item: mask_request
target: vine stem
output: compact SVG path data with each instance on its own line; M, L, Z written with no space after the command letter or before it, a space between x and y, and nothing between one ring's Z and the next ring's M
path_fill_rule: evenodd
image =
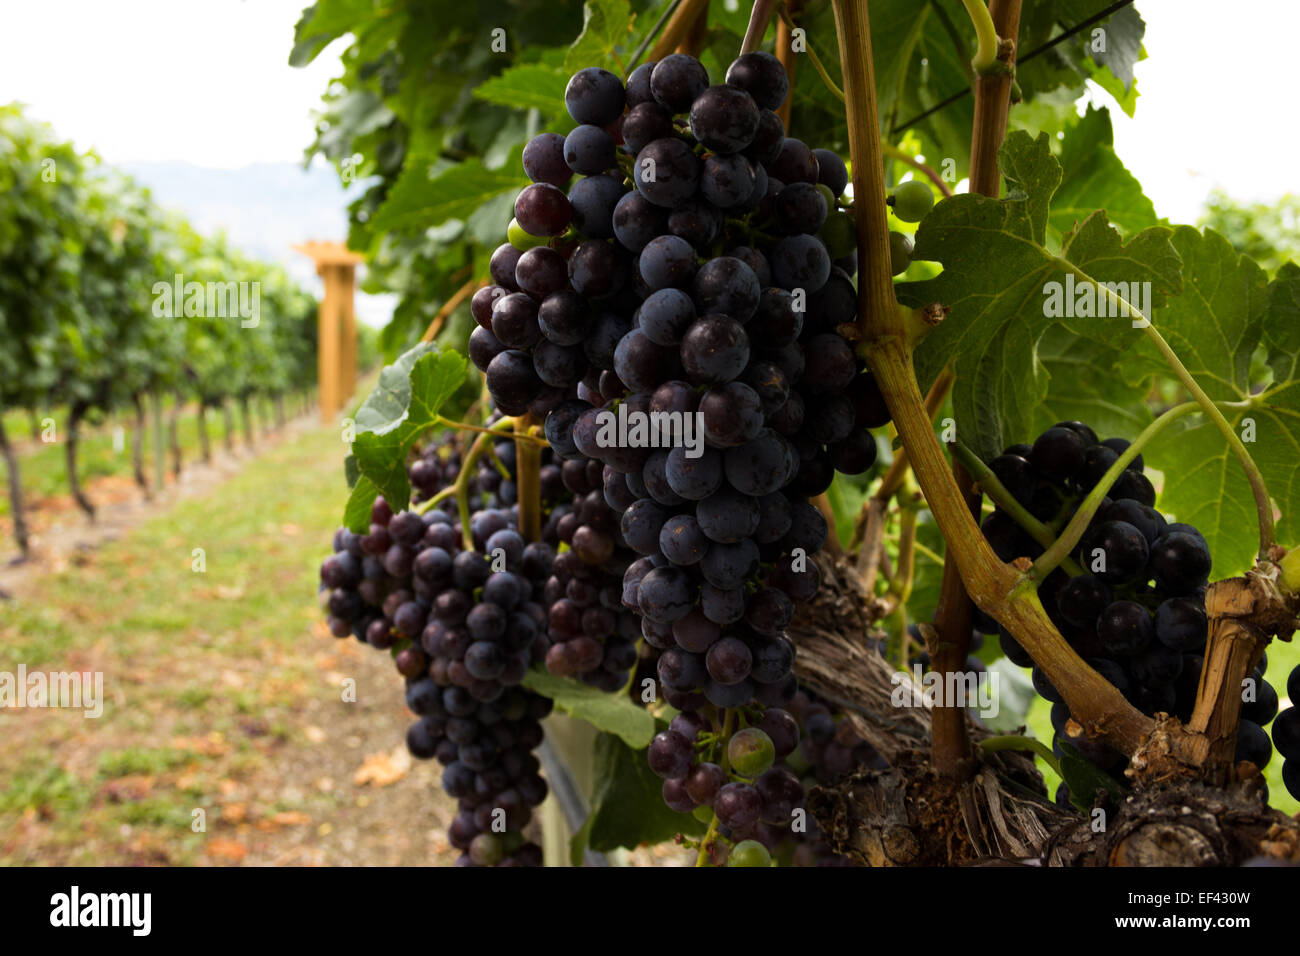
M439 424L450 428L478 433L500 434L501 429L495 427L485 427L472 425L467 423L448 419L440 415L435 417L435 424ZM540 448L549 447L545 441L531 434L516 434L515 438L517 442L527 443Z
M1135 316L1143 321L1143 331L1152 342L1174 374L1224 437L1244 470L1255 500L1259 530L1259 555L1265 559L1276 542L1272 503L1263 476L1246 447L1221 411L1219 405L1207 394L1148 317L1103 283L1099 283L1076 266L1065 262L1066 267L1076 278L1092 285L1107 297L1118 315Z
M1012 735L987 737L980 741L980 749L986 753L1008 750L1022 751L1028 750L1033 752L1047 763L1057 775L1063 777L1059 761L1054 752L1041 741L1026 736Z
M842 89L835 83L811 44L806 44L804 51L824 84L831 93L843 103L845 99L845 95ZM784 27L789 31L793 31L795 25L783 2L776 10Z
M490 446L490 440L513 427L515 422L513 418L505 417L487 429L475 429L479 433L461 461L460 471L453 485L425 503L431 508L433 500L455 495L461 525L462 539L466 550L475 550L470 524L469 484L473 474L473 467Z
M999 37L989 10L983 0L962 0L976 32L977 42L977 51L970 64L977 74L985 74L994 69L997 62L997 57Z
M724 719L720 737L720 751L719 760L724 773L729 773L729 759L727 751L727 745L735 728L737 712L735 709L726 709L724 713ZM705 865L708 857L708 847L716 841L719 822L716 812L710 822L709 827L699 846L695 867L701 867Z
M519 517L519 531L526 542L535 542L541 539L541 502L540 473L542 449L534 442L530 430L533 424L531 412L515 419L514 430L516 452Z
M658 39L648 54L648 59L656 61L671 53L691 30L700 12L707 8L708 0L683 0L669 18Z
M953 454L979 484L982 491L1025 530L1044 548L1051 549L1058 539L1048 527L1031 514L1016 500L995 475L974 452L959 442L955 442L950 446ZM1072 575L1084 574L1083 569L1068 555L1073 545L1058 562ZM1043 576L1052 569L1043 570Z
M760 46L765 35L773 12L779 6L780 0L754 0L746 32L742 42L740 53L742 55L756 51Z
M471 295L486 284L485 280L477 278L471 278L458 289L444 304L433 318L421 338L422 343L431 342L440 332L446 320L455 309Z
M867 357L920 484L969 593L979 607L1003 624L1035 659L1053 685L1062 691L1073 716L1089 734L1101 737L1127 753L1134 753L1155 726L1079 656L1053 625L1033 590L1016 592L1023 574L1000 561L982 535L955 482L925 410L914 372L908 324L912 313L896 304L889 267L887 213L882 173L883 165L871 54L869 22L865 0L833 0L844 80L859 244L859 320L864 340L868 341Z
M882 142L882 148L883 154L893 160L901 162L922 173L932 182L945 198L953 196L953 192L951 188L933 168L911 156L902 150L886 142Z

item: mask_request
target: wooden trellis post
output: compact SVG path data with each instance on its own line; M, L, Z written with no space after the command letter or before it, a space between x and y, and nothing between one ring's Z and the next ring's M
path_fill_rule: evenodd
M325 289L319 312L318 339L318 365L319 397L322 420L331 421L343 408L355 389L357 376L357 333L354 304L355 266L364 261L363 257L347 249L342 242L310 241L292 246L295 250L310 256L315 262L318 275L322 277Z

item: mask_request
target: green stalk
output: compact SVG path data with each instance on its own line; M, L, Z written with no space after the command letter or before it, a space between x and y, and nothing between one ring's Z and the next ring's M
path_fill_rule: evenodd
M1174 421L1199 408L1197 402L1188 402L1170 409L1146 427L1112 465L1083 501L1062 533L1034 563L1029 575L1040 582L1073 551L1114 483L1152 438Z
M986 74L992 72L997 65L998 36L989 10L983 0L962 0L975 29L977 41L977 51L970 64L977 74Z
M658 36L667 22L676 11L682 0L672 0L665 9L661 16L641 42L634 50L627 66L627 76L634 70L654 39Z
M1051 548L1056 540L1052 531L1030 513L1016 500L995 475L974 452L959 442L951 444L953 454L979 483L984 493L1009 515L1044 548ZM1059 563L1073 576L1085 573L1067 554Z

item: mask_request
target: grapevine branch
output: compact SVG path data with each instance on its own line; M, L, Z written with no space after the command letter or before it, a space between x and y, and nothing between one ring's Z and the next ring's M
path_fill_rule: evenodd
M889 267L887 215L870 43L869 24L865 0L834 0L846 96L855 203L858 210L859 308L864 336L870 344L867 356L915 472L969 592L979 607L1000 621L1036 660L1051 682L1063 692L1077 722L1127 753L1136 751L1155 725L1079 657L1055 628L1032 589L1015 592L1023 574L998 559L982 536L953 478L925 411L913 367L908 325L910 312L896 305Z
M541 539L541 509L540 472L542 451L531 432L533 420L529 412L515 420L514 428L518 482L519 530L526 542L535 542Z
M774 10L779 4L780 0L754 0L746 33L743 39L740 53L742 55L756 51L761 44Z
M1020 0L992 0L997 10L991 11L982 0L963 0L977 31L978 51L971 64L977 74L976 104L972 137L971 189L976 192L996 196L999 180L995 155L1004 137L1010 98L1009 78L1014 55L1014 41L1004 45L1004 60L999 60L998 33L1014 38L1019 31ZM932 667L945 676L964 667L970 644L974 614L972 600L965 587L959 565L953 560L945 560L935 624L938 637L932 652ZM940 699L932 724L932 764L941 775L954 780L966 779L973 772L964 709L957 700ZM981 493L971 489L971 476L955 455L951 475L971 516L978 521Z
M627 66L627 75L629 76L639 63L656 36L658 36L684 0L671 0L659 18L632 53Z
M461 286L444 304L435 315L421 338L422 343L430 342L437 337L450 314L471 295L486 284L486 280L472 278Z
M685 38L694 24L699 13L707 8L708 0L682 0L670 17L648 55L648 60L657 61L672 53Z

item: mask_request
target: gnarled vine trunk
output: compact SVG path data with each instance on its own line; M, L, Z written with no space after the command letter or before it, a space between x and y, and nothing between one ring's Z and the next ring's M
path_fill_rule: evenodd
M65 451L68 480L71 492L78 505L93 522L95 516L95 507L86 495L81 485L77 470L77 452L79 445L79 427L89 407L83 402L75 402L71 407L68 425L68 432L65 445Z
M182 451L179 439L179 427L178 422L181 408L183 404L183 396L178 392L174 397L174 403L168 417L169 444L172 458L172 469L174 477L179 479L182 468Z
M245 395L240 397L239 401L242 425L246 446L250 448L254 447L254 437L253 432L254 426L249 398Z
M152 492L145 473L143 457L143 443L146 426L146 417L142 396L138 393L133 396L133 402L135 409L135 425L132 438L132 462L134 479L143 492L146 500L152 500Z
M856 731L891 765L887 770L861 770L835 786L813 788L807 803L833 848L863 865L975 865L1001 863L1059 866L1232 866L1258 855L1300 862L1300 823L1267 806L1260 777L1251 765L1241 765L1223 785L1201 777L1214 775L1207 738L1190 734L1173 719L1163 720L1129 771L1134 789L1116 806L1100 806L1089 816L1051 802L1030 756L1016 752L974 750L975 772L953 777L930 761L931 713L925 707L907 706L909 676L898 672L866 644L878 610L850 563L818 555L823 587L811 602L800 607L788 631L798 648L795 670L801 683L844 712ZM1232 597L1210 598L1211 611L1231 609L1234 628L1285 629L1290 611L1271 602L1276 593L1259 582L1246 586L1222 582L1214 586ZM974 744L991 735L968 716L965 728ZM1239 687L1239 664L1222 670L1224 687ZM1207 647L1207 676L1216 652ZM1253 664L1256 652L1236 656Z
M14 526L14 536L22 558L26 558L30 552L29 540L18 460L5 429L2 414L0 414L0 454L4 456L8 480L8 487Z
M221 400L221 409L223 418L224 434L224 443L226 451L233 454L234 450L233 439L233 433L234 429L233 420L228 399Z
M206 417L207 403L201 399L197 402L197 428L201 459L206 464L211 464L211 449Z

